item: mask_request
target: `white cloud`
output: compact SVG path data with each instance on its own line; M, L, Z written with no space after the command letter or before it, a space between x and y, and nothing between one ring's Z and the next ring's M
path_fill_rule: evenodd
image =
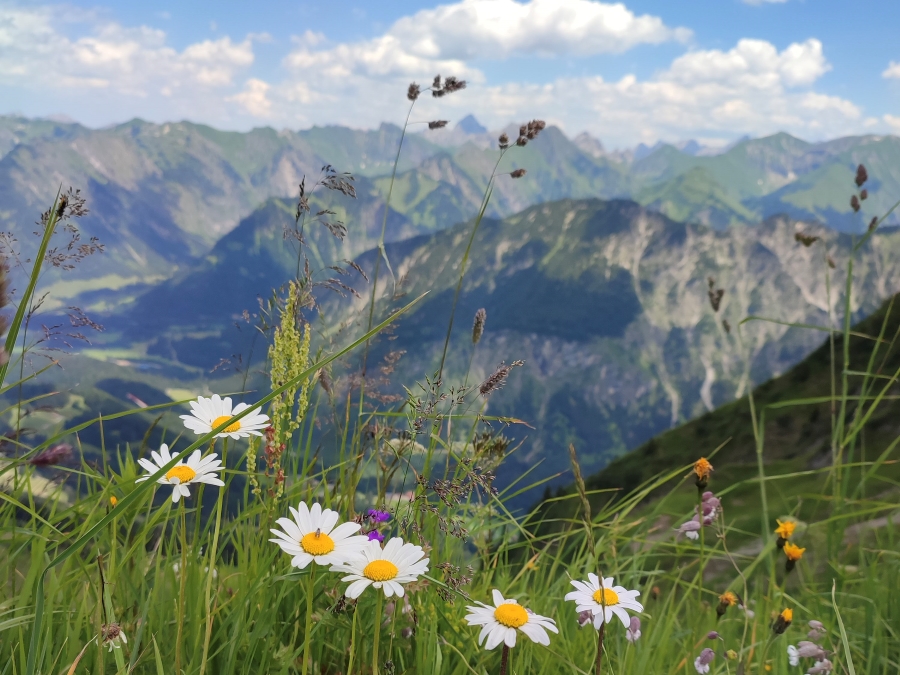
M882 78L900 79L900 63L895 62L891 61L888 67L882 74Z
M272 103L267 97L267 93L271 87L265 82L255 78L251 78L245 84L244 90L239 93L227 98L228 101L234 101L238 103L251 115L255 117L264 118L270 115L272 107Z
M656 44L672 40L687 41L692 34L687 28L668 28L659 17L647 15L637 16L621 3L612 4L583 0L531 0L525 4L511 0L463 0L456 3L423 10L399 20L382 36L354 44L340 44L326 49L314 49L324 42L323 36L309 32L297 40L299 47L284 60L287 68L308 73L319 71L330 77L346 77L350 75L421 77L422 73L437 70L471 78L479 75L468 64L475 59L504 59L518 55L575 56L622 52L643 43Z
M370 51L371 42L336 46L317 51L302 46L294 55L303 54L308 67L297 71L292 84L273 87L269 97L276 102L283 88L302 81L307 102L315 101L318 114L331 122L370 127L385 119L398 120L403 110L402 94L408 79L427 80L426 73L461 74L470 78L470 90L436 102L426 96L419 105L417 118L443 117L474 112L481 121L496 128L519 118L543 117L573 133L587 129L611 145L622 146L641 142L720 134L724 138L784 130L806 137L845 135L850 128L863 126L861 110L849 100L814 91L814 83L830 69L820 41L813 39L795 43L780 51L768 41L743 39L730 50L697 50L687 52L650 78L641 80L630 74L613 83L600 76L565 78L544 84L517 82L491 84L481 72L462 59L454 64L418 56L414 66ZM369 55L374 65L354 68L347 65L357 55ZM273 113L290 107L275 103ZM347 106L346 101L361 101L363 105ZM294 124L312 121L295 118ZM379 39L397 41L392 36Z
M388 32L411 53L422 57L447 59L506 58L515 54L564 55L582 55L623 52L640 44L657 44L672 40L687 41L692 34L687 28L668 28L659 17L647 15L637 16L621 3L611 4L586 0L533 0L523 3L512 0L464 0L456 3L423 10L397 21Z
M76 16L61 7L0 6L0 83L43 92L63 90L84 109L101 110L103 124L137 114L161 121L181 116L233 128L258 123L299 128L325 123L372 128L384 121L401 121L408 104L404 95L410 80L426 86L436 72L468 79L469 90L438 101L425 94L416 105L415 120L450 119L471 112L493 129L537 116L574 134L586 129L612 146L696 137L729 139L784 130L810 139L892 128L894 117L865 117L853 101L816 90L816 83L830 68L821 42L811 38L780 50L765 40L741 39L730 49L691 49L649 77L627 75L614 82L594 73L542 83L524 81L491 81L482 69L485 62L538 54L571 60L590 53L619 52L638 45L689 39L689 30L668 27L657 17L634 14L623 5L579 0L461 0L403 17L377 38L337 44L310 30L292 39L280 79L254 72L254 43L272 38L252 33L239 42L228 37L198 42L179 51L170 46L165 32L147 27L127 27L84 14Z
M883 117L884 122L888 125L895 131L900 134L900 116L896 116L888 114L885 114Z
M59 8L0 6L0 84L34 87L49 87L106 89L121 94L143 97L159 93L170 95L179 89L216 88L231 85L236 74L250 66L254 58L251 38L235 43L228 37L194 43L180 52L167 45L165 32L147 27L128 28L113 22L90 22L88 34L73 39L60 31L67 28L74 30L79 21L72 13L59 12Z

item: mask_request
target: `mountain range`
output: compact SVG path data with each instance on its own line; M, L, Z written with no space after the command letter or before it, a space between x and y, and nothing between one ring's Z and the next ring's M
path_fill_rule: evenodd
M537 476L547 477L565 469L568 459L563 451L571 441L579 446L586 471L595 470L661 432L742 396L750 387L790 368L818 345L822 334L786 324L838 325L852 236L786 217L773 217L754 227L712 228L704 225L680 223L629 200L566 200L536 205L506 219L485 219L480 225L459 300L444 378L448 383L481 383L502 363L523 360L526 364L510 373L506 387L484 401L489 414L522 418L535 430L511 429L526 444L508 465L512 474L542 460ZM248 352L253 332L240 327L243 310L257 309L257 289L279 287L296 272L296 256L284 246L281 223L290 213L291 202L273 199L219 242L201 266L155 287L110 319L116 344L129 346L136 358L164 359L208 372L222 356ZM389 339L377 341L370 356L374 362L403 351L391 375L396 393L438 369L464 251L472 222L389 244L385 251L394 277L382 272L376 316L384 316L426 291L429 296L397 323ZM879 231L856 255L851 308L856 317L872 312L884 298L900 290L900 229ZM322 296L323 325L340 326L352 336L363 331L370 286L354 271L361 297ZM339 258L341 244L325 230L310 240L310 258ZM488 313L484 338L473 348L470 337L472 315L482 306ZM357 263L371 280L377 249L356 257ZM797 233L821 238L808 247L796 239ZM708 293L723 292L714 311ZM757 314L773 319L740 322Z
M72 123L0 116L0 228L19 234L19 244L26 253L32 248L31 225L51 203L58 187L78 186L86 196L93 212L81 224L83 240L95 235L107 248L107 255L66 275L81 283L55 287L57 296L93 289L142 285L168 278L208 253L212 246L269 197L295 198L302 178L313 184L326 164L372 181L373 192L385 200L401 129L389 123L370 131L336 127L317 127L301 132L263 128L244 133L222 131L189 122L154 124L136 120L97 131ZM889 136L850 137L822 143L808 143L785 134L742 141L714 156L693 144L645 146L632 152L607 152L600 142L584 133L572 140L552 125L525 148L514 148L495 169L501 173L524 167L528 173L518 181L499 180L488 208L490 217L505 217L535 204L563 198L630 198L676 219L711 225L751 224L780 213L819 221L844 231L859 231L872 215L884 213L900 190L900 139ZM477 211L486 182L497 164L496 133L489 133L471 116L450 129L406 134L390 205L421 234L464 221ZM845 191L859 162L867 164L873 177L862 214L853 214ZM351 224L367 232L376 225L365 222Z
M838 325L844 269L854 233L900 193L900 138L867 136L811 144L784 134L740 142L716 155L693 146L660 146L630 153L611 152L584 134L573 140L552 126L524 148L512 148L497 167L496 137L472 119L430 135L408 134L393 188L389 177L401 130L388 124L369 132L330 126L297 132L258 129L243 135L188 123L157 125L137 120L101 131L66 123L0 117L0 222L28 247L28 227L59 185L83 187L93 212L80 223L84 236L99 236L108 250L71 272L47 275L58 306L77 303L106 325L99 347L84 354L121 363L139 382L144 368L165 369L184 387L205 388L219 359L249 352L255 331L244 318L258 312L259 302L297 273L298 243L292 235L300 180L312 187L327 164L355 175L356 200L321 187L310 193L311 212L347 226L343 239L312 217L303 223L303 253L322 280L339 265L363 298L322 295L322 322L356 334L370 282L345 261L353 261L371 280L383 221L389 269L382 269L378 316L427 291L428 297L373 348L372 359L403 353L393 367L393 387L422 380L437 369L471 221L492 171L500 172L461 287L445 381L479 383L504 362L525 361L485 403L488 413L523 418L534 428L508 430L523 443L508 467L511 475L542 462L535 476L553 476L566 468L565 446L577 442L586 471L593 471L654 435L743 395L750 386L787 370L819 344L815 334L785 324ZM897 290L897 230L881 230L857 255L852 313L860 318ZM856 164L869 166L869 196L860 215L849 204ZM488 312L486 336L474 349L468 337L473 313L481 306ZM810 248L796 241L796 234L820 237ZM778 321L741 323L747 316L763 314ZM521 179L504 175L516 167L528 169ZM715 312L708 293L723 291ZM324 331L321 344L338 338Z

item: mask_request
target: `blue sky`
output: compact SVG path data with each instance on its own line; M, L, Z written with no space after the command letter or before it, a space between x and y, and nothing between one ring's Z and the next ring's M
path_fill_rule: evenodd
M717 145L747 134L757 136L784 130L810 140L864 133L900 133L900 49L894 35L900 20L900 2L858 0L851 5L833 0L632 0L622 3L587 0L461 0L446 2L349 0L339 3L271 1L93 2L78 0L66 4L0 1L0 114L65 115L90 126L105 126L138 116L157 122L188 119L232 130L265 125L293 129L332 123L367 128L384 121L401 122L406 110L404 91L410 80L426 84L435 73L466 77L468 90L442 100L420 99L414 118L455 120L471 112L491 129L537 117L559 125L571 136L586 130L611 147L694 138Z

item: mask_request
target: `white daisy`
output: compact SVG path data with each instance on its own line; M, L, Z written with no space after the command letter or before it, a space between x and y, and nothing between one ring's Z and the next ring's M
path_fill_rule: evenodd
M484 641L486 650L492 650L502 643L511 648L516 645L516 631L520 630L534 642L546 646L551 643L547 630L558 633L554 620L534 613L518 604L515 599L505 599L497 589L492 591L494 607L477 601L478 607L466 606L470 613L465 618L469 626L482 626L478 641L480 646Z
M200 449L194 451L187 460L182 459L157 481L160 484L173 486L172 502L177 503L181 497L190 497L188 486L193 483L205 483L224 487L224 482L218 478L217 473L222 470L221 463L216 453L212 453L203 458ZM143 468L151 474L156 473L173 459L166 444L162 444L159 452L151 451L152 461L142 457L138 461ZM147 475L137 479L136 483L148 480L151 476Z
M631 618L627 610L638 612L643 612L643 605L635 600L640 595L640 591L630 591L621 586L614 586L612 577L603 579L602 586L597 575L590 573L588 582L573 579L571 583L577 590L566 594L565 600L571 600L576 602L576 612L590 610L594 617L594 627L598 629L604 622L609 623L614 615L618 616L626 628L630 627Z
M230 397L222 399L215 393L211 398L198 397L197 401L189 402L193 412L189 415L181 415L184 425L198 435L204 435L223 424L233 416L242 412L250 407L247 403L240 403L232 408L232 401ZM230 437L234 439L244 438L250 435L262 436L262 432L269 424L269 418L257 409L248 415L232 423L215 436L219 438Z
M292 556L291 565L304 570L313 560L319 565L334 565L348 562L360 556L362 548L369 542L368 537L361 535L353 536L361 529L361 525L353 522L347 522L337 526L339 514L331 509L323 509L315 502L310 510L306 503L300 502L297 509L289 507L293 520L283 517L276 521L284 530L273 529L269 530L277 537L269 540L279 545L283 551Z
M369 585L383 589L386 597L397 596L404 596L403 584L416 581L419 576L427 572L429 560L420 546L402 542L402 538L394 537L387 542L383 549L377 540L368 541L362 549L360 556L345 563L333 566L330 571L349 574L341 579L350 583L345 592L346 597L356 600Z

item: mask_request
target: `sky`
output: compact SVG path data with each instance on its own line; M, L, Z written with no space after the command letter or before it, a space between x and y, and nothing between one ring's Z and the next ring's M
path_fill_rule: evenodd
M694 139L709 145L722 145L743 136L762 136L782 131L813 141L855 134L900 134L900 2L893 0L634 0L618 3L589 0L460 0L441 3L422 0L264 0L244 1L76 0L66 3L0 1L0 114L69 118L95 128L139 118L155 122L190 120L233 131L265 126L294 129L331 124L373 129L383 122L402 124L409 107L405 94L410 81L427 87L436 73L466 79L466 90L438 100L426 95L416 101L411 120L447 119L451 124L470 113L491 130L537 118L559 126L572 137L585 130L611 148Z

